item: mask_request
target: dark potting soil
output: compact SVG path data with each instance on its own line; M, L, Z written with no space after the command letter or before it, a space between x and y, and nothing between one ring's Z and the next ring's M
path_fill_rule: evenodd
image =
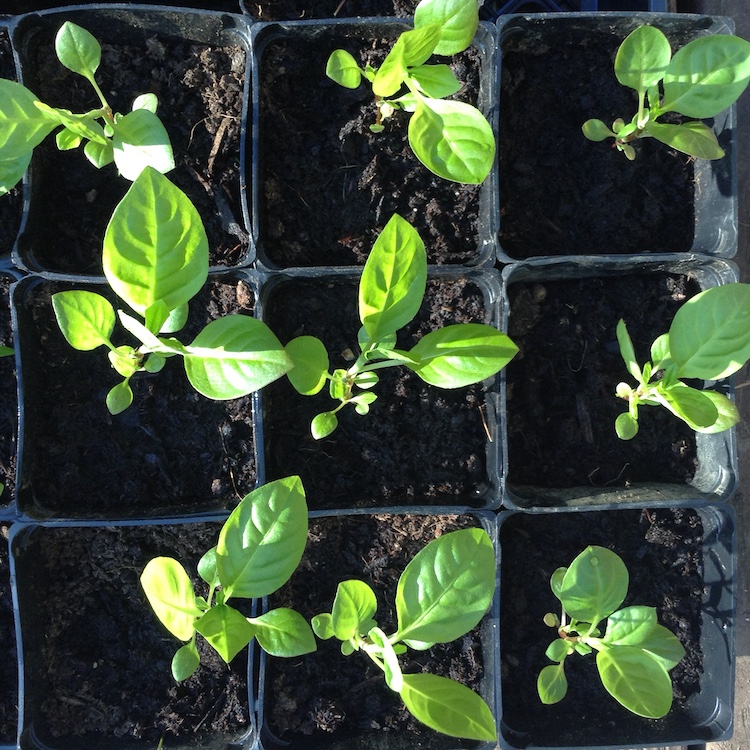
M0 524L0 652L2 668L0 668L0 743L12 744L16 741L18 715L18 686L17 657L12 595L11 591L8 540L8 524Z
M105 406L106 393L121 379L110 366L104 347L91 352L74 351L64 339L53 316L50 294L71 286L51 283L35 286L19 304L30 326L24 345L29 363L27 405L24 482L25 504L33 504L35 512L85 517L154 517L161 513L196 512L232 506L256 485L251 396L216 402L199 395L188 383L180 357L170 358L158 374L137 373L131 380L135 402L120 415L111 416ZM213 278L190 303L190 315L186 328L175 336L188 344L209 321L230 313L252 314L255 296L246 282L229 276ZM120 328L113 343L134 343ZM90 289L104 294L102 286Z
M18 408L18 400L15 356L0 357L0 484L3 488L0 492L0 508L12 502L15 490L15 483L17 448ZM0 275L0 345L14 347L10 305L10 287L15 278L9 275Z
M318 651L299 660L268 659L265 685L264 726L266 748L290 742L292 748L391 748L441 748L476 747L476 742L448 738L425 727L406 711L397 694L387 688L381 671L359 652L347 657L341 655L339 641L318 641ZM366 582L375 590L379 607L375 618L387 634L396 631L395 595L398 578L409 560L431 540L457 528L479 526L477 520L468 516L357 516L311 519L307 548L301 564L288 583L271 598L270 606L291 606L308 619L322 612L330 612L338 583L353 577ZM449 677L481 692L484 654L477 628L451 644L438 644L424 652L411 651L400 658L404 673L428 672Z
M634 383L624 367L616 337L616 324L621 317L626 322L640 365L649 359L651 342L668 329L673 317L683 301L699 291L696 283L681 275L645 274L632 276L511 284L508 291L510 302L509 335L521 350L507 368L509 484L560 488L580 486L627 486L634 482L661 482L685 484L694 476L696 464L695 434L687 425L663 409L643 406L639 411L640 432L630 441L618 440L614 428L615 418L628 407L614 395L619 381Z
M143 44L102 43L102 62L97 72L97 80L115 111L129 112L134 98L144 92L155 92L159 101L158 113L170 137L177 167L168 176L194 203L203 221L209 240L211 266L227 266L240 263L247 248L240 201L240 170L239 147L246 51L241 47L214 47L190 43L160 33L151 35L143 31ZM51 136L41 144L32 164L36 205L44 207L33 223L33 235L28 240L36 264L44 269L66 273L101 274L102 240L111 214L131 183L119 176L113 164L100 170L93 167L80 150L59 153ZM52 52L55 29L48 29L34 38L36 52L32 60L35 92L46 103L80 112L99 106L92 88L86 80L62 67ZM103 30L92 29L101 42L106 40Z
M688 252L693 242L693 216L694 166L691 159L650 138L636 143L637 157L632 162L611 146L612 140L595 144L584 137L580 128L588 118L598 118L609 124L618 116L628 121L637 109L636 93L618 83L613 73L613 59L622 39L609 29L595 33L570 24L558 25L540 39L538 28L532 34L509 34L502 47L498 159L500 179L500 245L514 260L543 255L659 252Z
M315 18L334 18L390 16L412 16L418 0L245 0L246 11L259 21L287 20L295 20Z
M370 85L348 90L328 79L324 72L329 55L337 48L346 49L365 64L379 65L399 32L374 29L372 40L345 30L299 33L268 41L260 62L259 154L260 158L258 193L259 246L272 264L278 267L363 264L377 236L394 213L398 213L418 230L426 246L429 263L465 263L477 258L479 251L479 187L455 183L436 177L416 160L407 142L408 114L398 111L385 122L385 131L374 135L368 127L376 121L376 107ZM457 56L451 64L459 80L465 83L459 98L477 102L479 63L471 52ZM376 38L382 32L387 39Z
M155 747L163 737L167 746L173 737L208 738L212 733L238 736L249 727L247 652L241 652L229 667L200 637L201 668L189 679L175 684L169 664L180 643L160 624L145 599L138 579L144 566L153 557L166 554L179 560L193 579L197 594L207 595L207 588L197 575L196 566L203 553L216 543L220 524L203 524L94 528L36 528L15 547L16 562L24 640L26 705L25 719L47 745L57 745L56 738L86 735L85 747L107 748L124 739L144 739Z
M20 226L23 204L22 190L18 185L0 198L0 255L8 255L11 250ZM16 75L8 31L0 28L0 78L16 81Z
M603 688L592 656L566 659L566 673L569 685L567 696L558 704L546 706L539 701L535 682L541 669L550 663L544 652L556 633L542 622L546 612L559 612L559 603L549 588L549 578L556 568L567 565L590 544L610 548L623 558L630 575L630 587L623 606L640 605L656 607L659 622L676 634L688 654L670 673L673 684L673 712L678 712L688 697L699 691L703 662L700 646L700 615L703 595L701 542L703 531L699 515L690 509L610 512L560 513L548 515L515 514L501 525L501 621L500 626L502 705L502 720L508 731L517 732L518 746L546 746L660 743L673 714L656 721L635 716L615 702Z
M481 385L449 391L428 385L404 367L379 370L380 381L374 390L378 397L367 415L358 415L350 405L338 412L339 426L330 436L316 442L309 431L313 417L336 406L325 389L313 398L299 395L284 377L263 391L264 435L267 479L274 479L293 474L301 475L311 509L430 503L480 504L487 484L484 396ZM352 354L357 348L358 316L356 283L301 280L279 284L269 295L263 317L284 344L298 335L315 335L326 345L332 369L350 367ZM398 348L411 349L426 332L455 322L490 322L479 287L463 279L456 281L428 282L426 297L417 318L399 334Z

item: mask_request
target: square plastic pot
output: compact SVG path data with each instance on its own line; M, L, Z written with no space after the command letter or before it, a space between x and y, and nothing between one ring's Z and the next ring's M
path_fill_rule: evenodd
M0 749L9 750L16 747L16 741L18 730L18 662L13 601L10 572L9 523L0 521L0 652L3 656L0 671Z
M515 323L509 300L515 283L524 283L532 294L547 299L547 284L581 281L582 291L563 313L544 343L535 343L529 356L544 353L548 359L562 350L567 359L552 381L550 373L523 362L523 340L517 363L525 368L510 376L507 368L502 374L502 392L505 408L500 440L503 447L504 484L503 503L508 508L536 511L565 511L595 507L610 508L670 504L689 499L726 500L737 487L736 428L710 435L693 432L674 416L652 406L641 409L641 431L630 441L619 441L614 430L614 420L624 404L610 415L602 411L602 404L618 405L615 392L619 380L630 381L619 354L615 331L618 317L627 318L629 309L634 317L629 320L631 335L637 312L624 290L618 300L607 283L641 279L657 281L668 275L684 278L695 286L690 296L705 288L738 281L737 269L731 261L707 258L678 261L673 257L656 255L625 258L583 258L580 262L536 261L509 265L503 270L505 326L513 339ZM558 473L548 480L538 479L542 472L533 472L524 456L529 443L536 445L534 456L543 468L554 459L549 449L566 450L586 458L588 469L566 467L564 484ZM671 308L663 308L639 322L645 331L635 343L637 356L646 359L651 342L667 330L679 302L674 302ZM664 463L641 471L643 444L665 455L696 452L693 478L686 480L683 470L666 470ZM534 429L540 441L515 427L510 435L511 407L519 417L534 409ZM605 364L595 370L586 362L599 355ZM731 397L731 380L714 386ZM520 320L536 315L534 300ZM518 466L535 476L518 480ZM619 469L601 467L604 460L614 461ZM508 441L516 439L515 459ZM617 371L610 386L612 363ZM510 404L518 396L520 406ZM594 308L593 318L586 313Z
M327 387L313 397L299 395L285 377L267 386L261 394L261 416L265 460L264 475L268 481L292 474L301 475L311 510L379 507L388 503L450 505L461 508L498 508L498 442L495 438L497 378L461 389L440 389L427 384L406 368L398 366L379 370L380 381L372 390L378 396L366 415L357 414L349 404L337 414L339 425L331 435L320 440L313 439L310 428L314 416L331 410L339 403L331 399ZM285 345L299 335L313 335L322 341L328 352L330 368L349 368L357 350L357 333L361 326L357 304L359 269L329 269L301 274L273 274L262 279L260 297L260 316ZM399 347L409 349L427 332L451 323L476 322L498 326L499 277L494 272L476 271L460 274L450 269L434 269L428 273L427 291L419 313L399 334Z
M216 541L221 524L194 519L189 522L160 520L150 523L110 524L13 525L11 535L11 566L21 666L20 750L138 750L153 750L163 738L165 746L188 750L251 750L257 735L249 695L253 671L253 655L240 654L229 667L207 646L198 672L185 683L175 683L170 670L171 657L181 644L158 622L140 587L139 576L146 563L158 554L179 558L198 586L197 561Z
M693 501L672 509L582 512L563 517L549 514L501 513L498 517L502 569L500 584L500 656L502 680L499 699L500 745L503 750L608 750L657 746L699 747L731 738L733 727L736 585L735 513L730 506ZM630 713L604 691L592 656L572 655L565 663L569 692L558 704L543 705L536 694L536 677L543 667L552 663L544 654L556 633L542 622L545 612L559 613L559 602L548 587L554 568L567 565L590 544L607 547L622 557L630 575L630 587L624 605L656 606L659 622L674 632L686 647L686 657L670 672L676 697L668 714L661 719L646 719Z
M412 27L405 19L365 18L252 24L253 135L252 188L252 229L260 263L266 269L362 265L380 229L397 212L422 234L430 264L481 265L493 261L497 227L494 168L481 186L463 185L437 177L419 163L406 144L408 114L398 111L385 124L385 131L374 135L368 127L376 121L377 109L369 83L350 91L325 76L326 60L336 48L345 48L356 56L377 46L373 63L378 66L401 32ZM495 73L493 25L482 24L469 51L453 58L457 78L478 90L476 105L496 130L496 109L493 98Z
M616 81L613 68L614 56L620 43L634 28L651 23L665 33L674 49L704 35L733 33L733 21L729 18L674 14L604 13L503 15L498 19L499 91L498 179L500 222L498 259L505 263L537 257L648 252L696 253L731 258L737 251L737 183L735 141L736 118L734 105L709 121L727 155L718 160L694 160L651 139L642 139L636 144L637 156L633 162L611 147L612 141L597 143L586 140L580 128L588 118L600 118L608 124L618 116L628 121L636 111L631 92Z
M248 222L244 177L245 122L247 118L249 34L245 19L238 14L148 6L89 5L55 9L18 16L12 24L13 43L20 61L21 82L48 104L77 112L100 106L90 84L61 66L54 53L54 36L64 21L71 21L90 31L103 46L103 59L95 75L114 111L129 112L134 98L146 91L160 97L158 113L171 139L177 167L168 176L195 204L205 225L210 245L210 265L216 270L249 265L256 257L245 227ZM101 244L109 217L131 183L119 176L113 163L100 170L89 163L80 148L71 153L59 153L50 135L34 152L24 187L29 197L21 234L13 254L14 262L26 271L101 276Z
M19 418L19 407L16 372L17 363L15 354L0 358L0 387L2 391L0 398L0 484L3 488L0 492L0 520L15 517L15 488ZM12 285L20 278L20 274L7 263L0 263L0 343L15 349L11 306Z
M492 750L497 743L455 739L426 728L397 709L401 701L386 685L381 674L364 654L340 655L338 643L318 641L318 652L296 660L271 659L261 652L256 706L260 750L324 750L337 749L366 750L384 743L390 748L454 748ZM439 534L467 526L484 528L496 544L495 514L485 512L455 514L451 508L395 507L358 512L311 512L307 547L300 566L287 584L263 607L290 606L297 609L308 619L331 608L338 582L351 578L363 580L375 590L378 601L377 623L388 633L395 632L395 601L396 579L413 555ZM405 673L424 671L454 677L472 672L477 685L470 685L492 708L497 682L496 660L498 610L496 596L489 611L475 629L452 644L437 644L425 652L411 651L401 658ZM316 715L307 734L274 727L274 719L290 715L289 725L311 707ZM289 704L289 689L296 688ZM395 540L385 537L392 530Z

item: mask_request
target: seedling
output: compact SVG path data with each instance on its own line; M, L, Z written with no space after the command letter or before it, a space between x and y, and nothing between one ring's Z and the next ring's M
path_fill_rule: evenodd
M495 142L491 127L480 111L467 103L446 99L460 90L461 86L448 64L425 64L433 54L455 55L468 48L474 37L478 24L478 7L475 0L421 0L415 8L414 29L402 33L378 70L368 64L363 70L359 67L355 58L345 50L335 50L327 61L326 74L337 83L351 89L358 88L363 78L371 83L378 109L377 121L370 127L374 133L384 130L383 122L397 109L412 113L408 128L409 143L418 160L432 172L443 178L461 183L481 184L487 176L494 162Z
M636 91L638 95L638 111L628 124L618 117L609 129L600 119L589 119L583 126L583 134L592 141L601 141L614 136L616 147L631 160L637 155L632 142L642 137L653 137L677 150L699 158L718 159L725 155L712 129L699 120L715 116L735 102L745 89L750 79L750 43L736 36L720 34L702 37L689 42L672 56L669 42L663 32L653 26L643 26L636 29L622 42L615 59L615 75L621 84ZM659 122L658 118L670 112L697 119L679 124Z
M575 653L585 656L596 650L596 665L603 684L608 693L627 709L640 716L659 719L669 712L672 702L672 686L669 672L686 655L683 647L675 635L657 621L656 608L644 606L621 607L628 590L629 578L627 568L619 556L606 548L590 546L577 556L568 568L562 567L553 572L550 583L552 591L562 604L562 614L546 613L544 623L556 629L559 637L547 647L546 656L556 664L545 666L538 675L537 688L543 704L555 704L565 697L568 687L564 669L565 659ZM605 618L608 622L603 630L601 624Z
M156 114L157 98L153 93L142 94L134 100L131 112L124 115L113 111L94 77L101 60L101 46L89 32L73 23L65 22L56 34L55 51L61 64L89 81L101 103L99 108L80 114L43 104L33 92L15 81L0 79L0 195L5 194L21 180L30 162L33 150L54 130L62 126L55 136L59 150L71 150L84 143L84 154L98 169L114 161L120 173L128 180L134 181L147 165L165 174L175 167L172 150L166 130Z
M316 651L316 642L309 624L300 614L289 608L273 609L257 617L246 617L228 603L233 597L248 599L265 597L279 589L290 577L300 562L307 539L308 517L304 490L300 478L295 476L270 482L245 496L223 525L216 545L203 555L198 565L198 573L208 587L207 597L196 595L191 579L181 563L170 557L158 557L147 562L140 579L146 596L157 617L173 636L186 643L177 650L172 662L172 674L177 681L185 680L198 670L200 659L196 644L196 634L200 634L228 664L254 637L263 649L272 656L293 657Z
M184 193L153 168L146 167L117 206L106 229L103 254L104 273L111 288L141 319L121 310L116 313L112 304L100 294L83 290L64 291L53 295L52 301L58 323L65 338L76 349L86 352L106 345L111 366L124 380L108 391L106 406L113 415L123 411L134 401L129 379L138 371L156 373L162 369L168 357L182 356L188 380L198 392L212 399L221 400L236 398L257 390L283 375L293 365L280 342L264 323L249 315L228 315L209 322L190 344L186 345L168 335L180 330L187 320L188 302L204 285L208 274L208 241L198 212ZM118 316L122 326L140 342L138 346L114 344L111 339Z
M651 360L641 368L637 362L633 345L624 321L618 321L617 332L620 350L628 371L638 384L635 388L623 382L617 386L616 395L628 402L630 408L616 419L615 428L619 438L626 440L633 438L638 432L639 405L663 406L699 433L716 433L728 429L739 421L739 413L733 402L726 396L713 390L700 390L684 383L682 379L722 380L736 372L750 359L750 284L731 283L708 289L691 298L678 310L667 333L658 337L651 346Z
M393 215L376 241L362 273L359 289L359 314L362 324L358 336L360 354L348 369L335 369L329 373L329 360L325 345L314 336L300 336L286 344L286 351L294 365L287 375L294 388L303 395L315 395L328 383L331 397L340 402L336 408L317 415L311 425L312 437L320 439L332 433L338 425L337 413L350 403L358 414L366 415L377 396L371 390L378 382L377 370L404 365L426 382L437 387L453 389L477 383L498 373L515 355L517 348L507 335L489 325L476 323L455 324L427 333L409 352L396 348L396 333L414 318L420 308L426 287L427 265L425 247L416 230L398 215Z
M447 678L426 673L403 674L397 657L408 649L427 650L437 643L446 643L458 639L476 626L490 607L495 587L495 558L492 544L486 532L480 529L465 529L446 534L432 541L407 564L398 581L396 595L397 631L387 636L374 619L377 607L376 595L365 582L350 579L339 584L331 612L315 616L311 622L315 634L322 639L338 638L344 657L358 651L368 656L383 672L388 687L398 693L411 714L431 728L450 736L496 742L497 732L491 710L480 696L462 684Z

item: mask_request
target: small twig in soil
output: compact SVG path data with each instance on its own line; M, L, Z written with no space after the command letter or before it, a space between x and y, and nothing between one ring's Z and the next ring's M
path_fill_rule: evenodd
M340 0L340 1L333 14L334 17L336 17L344 5L346 1L347 0Z
M587 352L587 341L584 341L584 345L583 352L581 356L580 362L577 368L573 368L570 364L569 358L567 358L567 363L570 370L574 373L580 372L583 368L583 366Z
M493 442L492 436L489 429L485 416L484 411L484 406L480 404L478 407L483 426L487 437L489 442Z
M214 163L219 151L225 133L229 125L230 116L225 115L217 129L207 163L207 173L210 178L212 176Z

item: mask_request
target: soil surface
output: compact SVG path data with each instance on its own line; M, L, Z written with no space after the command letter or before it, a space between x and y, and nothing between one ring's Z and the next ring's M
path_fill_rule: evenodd
M240 132L246 51L240 46L218 47L189 43L169 35L131 28L128 33L140 35L141 43L123 44L115 25L113 29L89 27L102 43L102 60L96 78L114 110L128 113L134 98L144 92L154 92L159 100L159 115L171 139L177 167L168 177L190 197L204 222L209 240L211 265L231 266L243 260L248 240L243 225L240 197ZM108 219L131 183L119 177L113 164L98 171L87 160L80 149L59 153L51 136L40 145L32 163L35 205L42 207L23 246L38 268L67 273L101 274L101 247ZM56 28L47 28L35 36L31 64L38 67L26 73L26 83L47 104L82 113L99 105L92 88L83 78L63 68L51 51Z
M52 282L35 286L19 304L29 329L22 332L25 361L29 363L26 403L25 466L21 501L27 511L75 517L153 517L163 513L197 512L228 507L255 487L256 477L251 397L216 402L199 395L188 383L180 357L170 359L158 374L137 373L130 382L134 392L134 404L118 416L111 416L105 406L106 394L119 380L102 347L92 352L76 352L64 339L53 316L50 294L71 286ZM211 277L205 288L190 302L190 316L186 328L176 336L186 344L211 320L230 313L253 314L254 296L247 282L228 277ZM133 343L119 327L112 338L115 344ZM92 289L104 294L102 286Z
M18 412L18 399L15 356L0 357L0 483L3 487L0 497L0 509L12 502L15 490L15 483L17 448ZM10 302L10 287L15 279L12 275L0 275L0 345L14 347L11 319Z
M0 523L0 651L2 667L0 671L0 743L10 744L16 741L18 714L18 683L16 641L10 578L8 539L9 525Z
M519 746L624 745L667 744L684 700L699 691L703 662L700 646L700 617L703 595L701 542L703 530L699 516L693 510L662 510L514 515L501 526L501 641L502 719L508 734ZM550 662L544 652L556 633L542 622L546 612L559 612L559 603L549 588L549 578L556 568L567 565L590 544L610 548L623 558L630 575L630 586L624 605L655 606L660 623L675 633L687 651L686 657L671 671L674 700L672 712L660 720L643 719L628 712L606 693L598 676L593 656L566 659L568 695L557 705L542 705L536 691L537 674Z
M325 389L313 398L299 395L284 377L263 390L264 435L267 480L299 473L304 483L310 509L429 503L482 504L481 493L488 490L487 481L484 393L480 385L454 390L444 390L428 385L404 367L379 370L380 381L375 388L378 398L364 417L348 406L338 413L339 426L331 436L315 442L309 430L313 417L336 406ZM269 295L263 317L284 344L298 335L316 335L327 347L331 368L349 367L359 325L356 282L334 284L301 280L278 285ZM416 319L399 334L398 348L411 349L426 332L456 322L489 322L480 289L465 280L428 284L426 298Z
M430 263L465 263L477 259L479 252L479 187L455 183L436 177L416 160L407 142L408 114L399 111L386 121L384 133L374 134L368 129L376 120L376 105L369 84L350 91L325 76L326 60L335 49L344 48L365 64L379 66L399 31L376 29L364 40L354 30L338 29L334 32L298 33L275 39L270 35L260 61L259 149L260 159L258 192L259 250L277 267L363 264L379 232L395 212L414 225L425 243ZM476 53L469 51L449 61L464 87L457 97L476 103L479 66ZM371 38L380 33L388 34L385 39Z
M608 29L595 33L566 22L543 33L532 24L531 34L509 33L502 47L498 156L501 223L500 245L513 260L544 255L658 252L681 252L690 250L693 240L693 163L689 157L677 153L653 139L643 139L636 144L637 158L632 162L611 146L612 139L597 144L585 139L580 128L587 119L598 118L609 124L619 116L629 121L637 109L636 93L618 84L613 71L614 55L624 35Z
M693 476L696 465L695 434L687 425L663 409L643 406L639 411L640 432L630 441L620 441L614 430L614 419L628 407L614 393L620 381L635 383L626 371L615 336L618 319L625 319L639 363L649 360L652 340L668 330L671 320L683 301L699 291L697 284L684 277L659 273L617 277L510 284L508 291L510 302L509 335L521 350L507 368L509 485L531 485L536 487L627 486L634 482L687 483Z
M475 742L452 739L425 728L407 712L396 693L387 689L381 671L360 653L342 657L338 640L318 641L318 651L299 660L267 660L264 743L269 748L291 742L291 748L441 748L476 747ZM379 607L375 619L386 633L396 632L395 595L398 578L409 560L432 539L459 528L479 526L477 520L467 516L361 516L311 519L307 548L300 566L287 585L271 598L269 606L291 606L309 619L322 612L330 612L338 583L351 578L363 580L375 590ZM450 644L438 644L424 652L411 651L400 658L404 673L428 672L450 677L480 692L483 673L483 651L478 628Z
M163 737L166 745L176 736L199 738L198 746L209 747L212 734L239 736L249 727L246 652L240 653L229 668L200 637L201 667L191 678L176 684L169 669L173 654L181 644L157 621L140 587L139 576L147 561L156 556L167 555L179 560L194 580L196 591L205 596L208 590L196 574L197 563L203 553L216 543L220 524L190 524L186 525L94 528L36 528L25 540L16 563L22 599L21 610L26 668L26 723L31 722L42 741L53 747L61 738L86 735L78 744L92 749L114 747L119 739L142 739L155 748Z
M297 20L313 18L338 18L378 16L412 16L418 0L311 0L307 1L295 0L244 0L245 10L254 18L261 21L284 20Z

